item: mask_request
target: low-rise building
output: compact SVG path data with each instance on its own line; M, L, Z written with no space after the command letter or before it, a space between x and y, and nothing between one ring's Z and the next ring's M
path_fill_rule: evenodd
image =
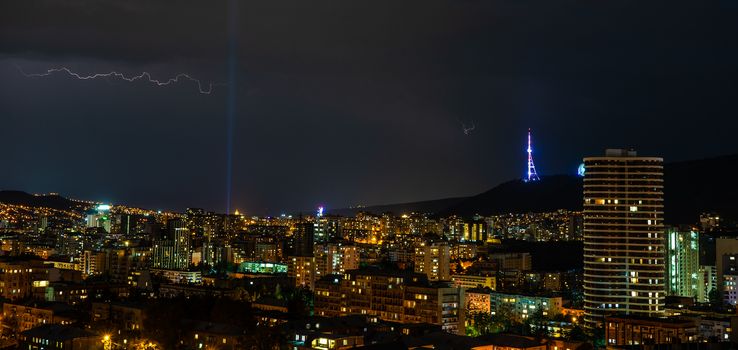
M528 271L532 269L532 258L530 253L524 252L497 252L489 254L489 260L497 265L500 270L513 269L523 271Z
M476 313L491 313L491 290L486 288L475 288L465 290L466 308L467 312L471 314Z
M2 316L3 325L12 333L22 332L42 325L51 324L57 324L68 325L77 321L79 315L67 305L62 303L45 303L23 304L3 303L3 318Z
M446 331L461 334L464 330L464 313L462 309L465 305L463 289L452 287L446 283L430 283L425 274L390 271L375 269L348 270L343 276L327 276L316 283L315 294L315 314L332 317L355 314L376 316L381 320L405 323L428 323L440 325Z
M104 348L103 337L79 328L55 324L46 324L22 332L19 336L19 348L24 349L53 349L76 350L101 350Z
M605 316L605 339L608 346L663 344L688 343L699 341L698 323L693 319L667 318L662 318L628 315Z
M495 290L496 288L496 276L488 276L466 275L456 274L451 276L451 279L454 285L454 286L464 288L471 288L486 287Z
M109 303L105 302L93 302L91 313L93 323L97 324L101 322L109 324L118 330L127 331L142 331L145 315L144 306L132 303L118 302Z
M212 349L235 350L244 348L243 339L246 334L244 330L236 326L229 324L185 320L183 328L191 330L183 336L184 343L194 349Z
M273 311L287 313L288 311L288 302L284 299L278 299L271 297L262 297L252 303L252 307L255 309L267 311Z
M726 341L730 340L732 330L731 327L731 318L738 318L738 316L734 316L732 317L702 317L699 322L699 332L700 336L703 340L714 341Z
M53 283L49 283L43 288L37 288L36 299L40 300L44 300L48 302L62 302L74 305L79 303L89 298L97 298L106 295L110 295L118 297L127 297L129 290L125 284L118 284L101 282L87 283L88 282L78 283L57 282Z
M48 281L48 275L47 268L41 260L14 258L4 258L0 263L0 297L10 300L24 299L32 296L33 292L33 281Z
M82 266L79 262L56 260L47 260L43 262L45 263L44 264L50 265L57 269L68 270L82 271Z
M231 288L222 288L210 286L179 284L162 284L159 288L159 296L163 298L174 298L180 296L191 297L195 296L200 297L205 297L209 296L218 297L226 297L234 299L238 296L239 292L235 289Z
M259 273L268 274L287 273L287 265L279 263L272 262L256 261L248 261L239 263L238 272L245 273Z
M458 259L472 259L476 258L478 249L476 243L471 243L457 242L450 247L451 258L455 260Z
M172 283L179 284L202 284L202 271L186 271L180 270L158 269L151 269L150 272L153 275L166 279Z
M360 335L330 334L332 333L317 333L315 334L311 334L311 336L304 346L304 349L338 350L347 349L364 346L364 337Z
M563 302L561 296L532 295L503 293L494 291L490 293L491 297L491 313L496 314L502 312L508 313L511 318L517 322L522 322L531 315L541 310L543 316L552 316L561 313Z
M462 336L440 332L435 332L416 337L410 337L403 339L404 345L411 349L438 349L473 350L552 350L554 348L548 348L546 343L539 339L534 338L500 333L477 337L472 337Z

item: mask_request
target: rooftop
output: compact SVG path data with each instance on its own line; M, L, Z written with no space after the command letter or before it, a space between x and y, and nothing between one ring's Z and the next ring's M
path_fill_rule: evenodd
M22 332L22 334L27 337L36 337L56 341L61 341L81 338L94 337L98 335L82 329L74 327L55 324L47 324Z
M606 322L615 321L635 322L656 324L676 326L694 326L696 321L689 319L680 318L672 317L653 317L633 315L615 314L617 315L606 316Z
M493 334L485 336L479 337L482 339L489 342L489 344L501 347L522 348L522 349L529 348L537 347L542 345L541 342L535 340L530 338L516 335L507 334L503 334Z
M182 323L191 327L193 331L198 332L208 333L222 335L234 335L236 336L245 334L242 328L230 324L207 322L203 321L189 320L183 320Z

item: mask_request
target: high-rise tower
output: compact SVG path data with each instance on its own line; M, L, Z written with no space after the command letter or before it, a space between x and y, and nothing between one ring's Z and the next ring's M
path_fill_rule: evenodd
M666 252L666 278L667 294L671 295L687 297L695 297L701 301L705 300L706 293L704 285L704 276L700 269L699 258L700 247L699 246L699 233L691 227L687 226L681 226L679 227L670 227L666 229L666 242L665 246Z
M315 236L315 224L306 221L304 222L300 222L295 225L293 232L293 244L294 250L293 255L298 256L313 256Z
M603 316L614 313L648 316L662 316L664 311L665 281L663 206L663 159L655 157L638 157L635 151L612 149L606 151L605 157L589 157L584 159L586 171L584 177L584 302L586 325L591 327L603 322Z
M153 241L153 249L152 266L155 268L185 270L189 267L191 260L192 252L190 248L190 232L183 220L177 219L171 220L166 224L169 226L165 239Z
M529 127L528 134L528 146L527 151L528 155L527 170L527 178L524 180L527 182L540 180L533 162L532 151L532 145L531 130Z

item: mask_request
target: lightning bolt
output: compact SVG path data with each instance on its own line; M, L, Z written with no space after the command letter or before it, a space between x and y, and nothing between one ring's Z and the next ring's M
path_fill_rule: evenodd
M150 73L146 72L133 76L127 76L122 73L114 71L106 73L97 73L89 75L84 75L77 73L66 67L55 68L51 68L42 73L26 73L21 67L16 66L23 75L29 78L47 77L57 73L66 73L67 75L80 80L92 80L102 78L116 78L128 82L133 82L140 80L148 82L158 86L166 86L186 80L196 83L200 94L204 94L208 95L212 93L214 85L224 85L222 84L214 84L211 82L207 84L207 88L203 88L203 83L199 80L185 73L180 73L166 80L162 80L154 79Z

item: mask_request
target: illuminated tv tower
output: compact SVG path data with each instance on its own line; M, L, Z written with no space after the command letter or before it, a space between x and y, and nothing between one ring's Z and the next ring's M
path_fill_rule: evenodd
M528 143L527 154L528 152L527 178L524 180L527 182L535 181L539 181L540 179L536 171L532 155L532 147L531 130L529 127L528 134Z

